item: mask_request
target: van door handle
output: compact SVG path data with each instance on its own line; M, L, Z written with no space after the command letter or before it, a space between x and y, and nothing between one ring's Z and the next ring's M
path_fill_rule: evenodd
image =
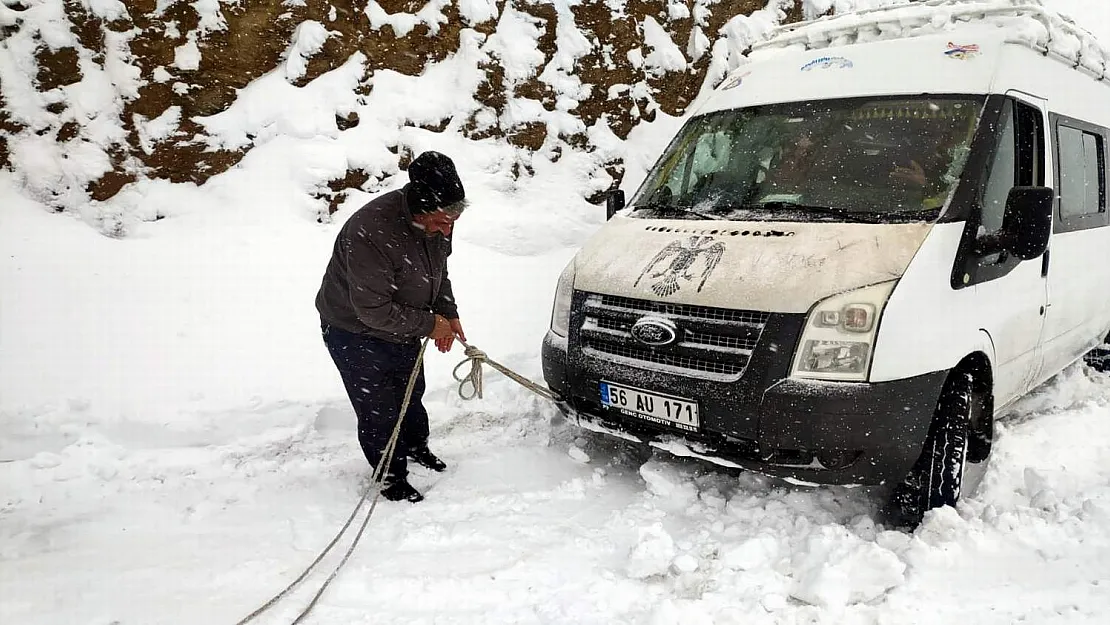
M1047 277L1049 272L1050 260L1050 250L1046 250L1042 258L1042 277Z

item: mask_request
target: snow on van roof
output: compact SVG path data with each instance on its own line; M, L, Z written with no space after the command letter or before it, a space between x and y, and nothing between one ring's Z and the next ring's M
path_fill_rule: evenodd
M1006 32L1007 42L1026 45L1044 54L1090 74L1101 82L1110 70L1110 51L1092 34L1067 17L1046 8L1040 0L927 0L858 11L782 26L771 32L767 40L752 45L752 53L775 49L790 48L812 50L875 41L916 37L945 33L970 25L994 25Z

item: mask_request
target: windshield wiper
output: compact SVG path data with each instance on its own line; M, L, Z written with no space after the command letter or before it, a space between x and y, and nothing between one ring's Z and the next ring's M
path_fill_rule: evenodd
M752 203L743 205L740 209L751 210L769 209L774 210L791 210L805 213L825 215L840 217L855 221L860 221L868 223L881 223L883 214L860 211L854 211L837 207L818 205L803 204L783 201L769 201Z
M937 219L941 211L941 207L934 208L900 211L892 211L884 215L902 221L932 221Z
M715 216L700 212L690 208L681 206L657 203L652 203L643 205L637 205L633 210L653 210L660 213L673 213L691 215L707 220L727 220L725 216L719 215Z

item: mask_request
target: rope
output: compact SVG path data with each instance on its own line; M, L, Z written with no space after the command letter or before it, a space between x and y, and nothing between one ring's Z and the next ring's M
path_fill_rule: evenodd
M550 390L531 381L499 363L490 359L486 353L459 340L464 345L466 359L458 364L453 371L453 378L459 383L458 392L460 397L465 401L483 397L483 384L482 365L486 364L508 377L539 396L550 401L555 401L555 396ZM471 370L465 375L460 377L459 370L469 364Z
M245 625L270 609L290 593L303 581L333 548L350 527L357 514L373 491L374 496L363 520L350 545L339 562L304 609L297 616L291 625L300 625L308 616L354 552L368 526L381 495L381 486L386 468L392 461L401 430L403 418L407 412L429 340L425 339L421 346L416 364L411 372L398 418L381 460L373 471L370 482L344 524L323 550L295 580L268 601L240 621L235 625ZM483 397L483 376L482 365L488 365L543 398L555 402L555 397L550 390L531 381L501 364L489 358L485 352L460 340L465 348L466 359L458 364L453 371L453 376L459 384L458 392L463 401ZM469 364L470 372L460 378L459 370Z
M385 469L392 461L404 417L407 412L418 375L423 363L423 359L429 340L425 339L421 346L416 363L409 378L398 419L381 459L372 474L371 481L343 526L324 549L300 575L284 589L246 617L239 621L236 625L244 625L269 610L304 580L340 539L350 526L360 509L369 497L371 492L375 493L369 509L351 544L341 560L322 585L309 603L295 619L291 625L298 625L304 621L353 553L369 523L381 495L380 486L383 480Z

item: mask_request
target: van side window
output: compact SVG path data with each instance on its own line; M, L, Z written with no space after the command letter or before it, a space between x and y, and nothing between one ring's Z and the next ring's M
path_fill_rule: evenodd
M1061 123L1058 128L1060 171L1060 217L1065 220L1105 212L1105 181L1103 171L1104 164L1102 136L1067 126Z
M1006 204L1010 190L1015 186L1042 186L1044 182L1044 133L1043 116L1039 110L1018 102L1007 101L1000 120L999 141L984 190L981 205L982 209L979 231L980 236L995 233L1002 227Z
M1016 184L1017 156L1017 133L1012 104L1008 102L1002 115L998 147L996 151L982 199L980 223L978 234L982 236L996 232L1002 226L1006 202L1010 189Z
M1022 186L1045 186L1045 143L1044 120L1042 112L1038 109L1019 102L1013 102L1018 132L1018 154L1017 185Z
M953 203L963 211L967 221L960 251L953 266L952 283L953 288L964 288L1003 278L1023 262L1004 248L999 239L1011 190L1015 187L1044 187L1047 177L1049 136L1047 123L1050 119L1055 129L1056 116L1046 117L1042 110L1007 96L996 95L989 98L973 149L974 172L957 191Z

